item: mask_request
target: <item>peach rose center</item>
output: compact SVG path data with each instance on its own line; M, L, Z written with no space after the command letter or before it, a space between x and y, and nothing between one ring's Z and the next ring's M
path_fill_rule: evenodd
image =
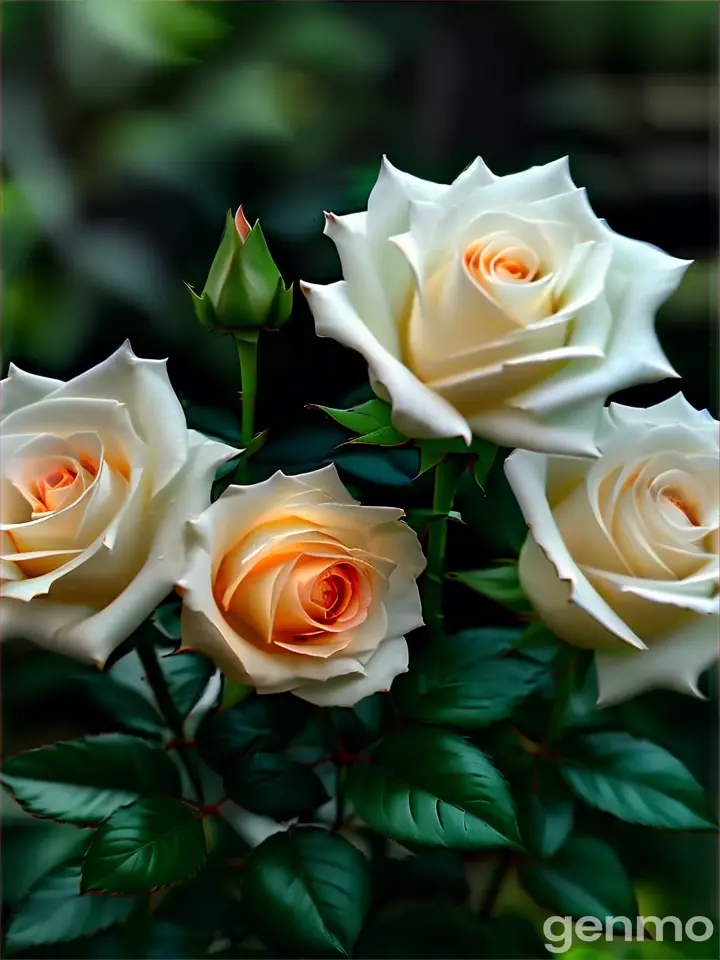
M483 286L489 281L496 280L517 283L530 283L538 278L539 264L537 256L527 247L511 240L507 244L476 239L466 246L463 258L466 269L472 278Z
M69 486L74 482L77 476L77 472L74 468L63 465L58 465L32 483L29 491L33 499L33 508L36 513L47 512L55 510L53 493Z
M243 575L235 579L242 548L232 550L220 564L214 587L214 593L219 607L234 628L262 646L269 644L291 652L302 652L316 645L344 646L349 640L349 632L366 619L372 596L369 574L361 563L349 557L333 538L327 536L328 548L340 556L316 556L309 552L278 547L270 555L260 556ZM244 632L241 623L250 629Z

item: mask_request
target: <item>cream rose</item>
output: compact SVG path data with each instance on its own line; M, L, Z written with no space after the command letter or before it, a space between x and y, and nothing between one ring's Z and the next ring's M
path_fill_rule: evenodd
M506 472L531 530L520 555L520 582L539 615L558 636L572 644L595 649L601 703L623 700L651 687L667 687L696 693L697 675L718 656L720 470L718 424L706 411L698 412L680 394L647 410L613 404L606 410L598 439L602 456L594 462L516 451L506 460Z
M164 361L139 359L126 343L111 358L68 382L35 376L13 367L2 385L0 416L1 471L0 534L2 538L0 605L3 636L19 635L76 658L103 664L114 648L130 635L172 589L184 570L183 533L185 521L207 508L216 467L237 452L188 429L183 410L170 384Z
M308 474L286 476L279 472L266 481L249 487L231 486L202 516L190 524L191 563L179 586L183 596L182 646L210 656L230 679L255 686L261 694L287 691L321 706L349 706L372 693L388 689L394 677L408 669L408 651L405 634L424 623L416 580L426 564L415 533L400 520L404 511L391 507L362 506L349 495L332 466Z
M375 393L392 403L394 425L407 436L416 438L469 437L472 433L505 446L573 455L595 455L594 434L605 397L621 388L674 375L654 333L654 311L676 287L687 264L647 244L617 235L592 213L584 192L572 183L565 159L505 177L495 177L479 158L449 186L420 180L384 163L365 212L343 216L327 215L326 230L338 249L345 280L328 285L303 284L319 335L335 339L366 357Z

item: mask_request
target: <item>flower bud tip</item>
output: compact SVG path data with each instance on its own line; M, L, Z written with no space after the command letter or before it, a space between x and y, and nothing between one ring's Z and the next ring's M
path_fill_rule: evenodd
M240 205L237 210L234 217L234 221L238 234L244 243L251 231L251 226L244 213L242 205Z

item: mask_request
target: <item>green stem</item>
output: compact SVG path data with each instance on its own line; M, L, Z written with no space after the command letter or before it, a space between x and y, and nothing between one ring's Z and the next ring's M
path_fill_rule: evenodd
M171 695L156 653L155 647L151 638L143 638L137 647L137 652L145 672L146 678L155 696L159 708L175 738L178 754L186 769L191 782L199 800L204 801L202 785L191 759L185 741L185 735L183 719Z
M504 851L500 856L490 879L490 883L481 903L479 911L479 916L483 919L487 919L491 916L496 904L509 868L512 862L512 853L509 851Z
M259 332L254 332L241 336L235 336L240 368L242 399L241 428L241 442L243 448L248 448L254 436L255 411L257 392L257 360ZM237 478L247 483L250 479L247 459L243 458L238 465L237 472Z
M447 542L448 523L447 516L452 508L458 480L466 464L451 456L446 456L436 465L434 474L433 512L441 516L430 523L427 547L427 566L425 590L425 617L428 628L435 634L442 633L443 627L443 584L445 573L445 557Z

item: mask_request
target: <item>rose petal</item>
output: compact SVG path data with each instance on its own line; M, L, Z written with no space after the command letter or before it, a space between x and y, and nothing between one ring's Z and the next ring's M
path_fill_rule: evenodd
M165 360L150 360L136 357L127 341L106 360L58 388L53 397L104 398L111 397L127 407L134 429L147 445L152 459L153 495L166 486L185 464L188 450L188 433L185 415L179 400L168 378Z
M463 436L469 444L471 435L466 421L452 406L423 385L407 368L384 349L357 314L349 301L344 282L322 286L303 283L302 288L309 301L315 320L316 331L319 336L328 336L361 353L368 362L374 387L391 400L393 407L393 424L407 436L434 438Z
M623 621L593 587L572 558L557 528L546 497L547 458L539 454L516 450L505 462L506 474L530 529L530 533L521 552L519 571L522 586L543 620L563 639L582 646L613 645L619 640L643 650L644 643Z
M0 382L0 418L4 418L14 411L47 397L63 385L63 381L40 376L24 371L11 362L8 372L8 376Z
M653 688L663 688L700 696L697 684L700 674L718 658L718 617L698 615L685 623L676 631L661 639L655 640L646 651L615 656L608 652L598 651L595 656L599 693L598 705L605 706L628 699Z
M59 625L45 638L45 644L73 656L103 664L112 651L137 628L160 601L169 593L184 571L186 564L184 524L188 516L200 514L208 505L212 481L218 466L237 453L233 448L207 439L194 431L189 431L189 446L187 466L164 492L166 500L155 502L158 522L148 553L139 572L118 596L103 609L70 626Z
M306 683L292 690L295 695L316 705L324 707L332 706L351 707L366 697L378 692L389 690L393 680L400 674L407 672L409 660L407 644L403 636L384 640L375 653L366 663L364 675L353 675L334 679L321 683Z

